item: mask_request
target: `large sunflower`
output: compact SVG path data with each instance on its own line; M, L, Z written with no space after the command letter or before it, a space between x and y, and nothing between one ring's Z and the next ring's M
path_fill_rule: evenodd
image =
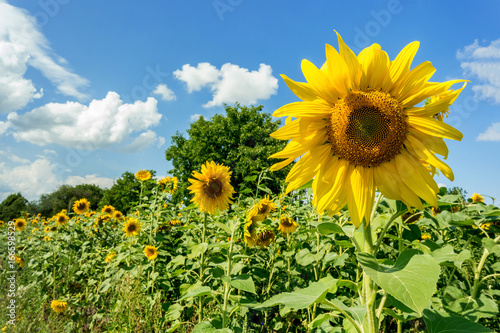
M201 166L201 173L193 170L193 176L197 179L188 179L191 184L188 188L194 196L191 201L198 205L200 210L212 214L217 209L220 211L226 210L231 202L232 194L235 193L234 189L230 183L230 176L232 173L226 165L218 164L212 161Z
M462 133L434 116L447 110L465 86L455 90L449 88L454 84L465 80L454 80L441 83L429 81L435 70L430 62L424 62L413 69L409 68L419 46L419 42L409 43L392 62L378 44L374 44L355 55L337 34L340 52L330 45L326 45L326 62L320 69L305 59L302 63L302 70L307 83L296 82L282 75L287 85L302 101L285 105L274 112L275 117L288 116L285 126L270 135L276 139L291 140L285 148L270 157L287 159L274 165L270 170L279 170L301 156L287 176L287 193L313 179L313 203L319 212L336 213L347 204L353 224L358 227L364 218L369 221L376 189L388 198L400 200L410 207L422 208L421 198L436 207L438 187L432 176L432 168L437 168L452 181L454 177L451 168L434 155L438 154L447 159L448 150L443 138L462 140ZM421 102L433 96L439 96L426 105L419 106Z
M82 214L86 212L90 209L90 203L87 199L83 198L74 202L73 208L74 212L78 214Z

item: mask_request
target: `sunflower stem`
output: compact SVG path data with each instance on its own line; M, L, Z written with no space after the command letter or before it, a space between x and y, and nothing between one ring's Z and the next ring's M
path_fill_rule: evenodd
M364 302L366 305L368 310L367 314L369 333L378 333L378 319L376 313L376 301L377 289L375 285L369 276L363 271L363 292ZM364 240L365 252L373 256L373 249L372 233L370 223L366 223L366 225L363 229L364 233Z
M238 227L238 224L236 224L232 226L230 243L227 260L227 266L226 275L230 282L231 276L232 253L233 250L234 238L234 236L235 231ZM228 301L230 293L230 283L228 282L224 282L224 293L223 312L222 310L223 318L223 324L222 328L226 328L226 327L228 323L228 316L227 309Z
M204 267L204 252L202 252L200 262L200 270L199 274L200 282L203 283ZM202 243L205 243L206 231L207 220L208 216L206 212L204 212L204 219L202 231L202 238L201 236ZM201 322L203 317L203 296L199 296L199 311L198 316L199 314L199 321L197 322Z

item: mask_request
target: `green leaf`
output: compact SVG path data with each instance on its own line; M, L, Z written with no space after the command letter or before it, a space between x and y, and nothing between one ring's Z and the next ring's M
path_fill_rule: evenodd
M496 244L495 240L494 240L490 238L483 238L482 241L483 246L487 249L489 253L494 253L498 255L500 255L500 245Z
M328 291L329 287L321 281L311 283L308 287L303 289L299 289L289 293L282 293L272 297L268 300L256 307L257 308L271 307L276 305L283 304L291 308L296 309L303 309L308 307L315 303L321 302L325 297Z
M365 306L347 307L344 303L337 299L330 301L339 308L347 313L357 324L361 326L366 315L367 311L367 307Z
M309 249L303 249L297 253L295 258L298 264L302 266L307 266L311 264L316 261L315 256L311 253L310 253Z
M309 325L309 329L313 329L319 326L325 321L332 317L333 317L333 315L329 313L325 313L318 315Z
M184 308L183 306L177 303L169 306L165 313L164 319L167 321L173 321L179 318L180 318L181 315Z
M220 228L225 231L228 235L231 235L231 231L228 225L224 224L220 222L215 221L214 223Z
M229 282L231 286L232 286L237 289L245 291L256 294L254 282L251 276L247 274L241 274L241 275L234 277L230 279L226 276L222 277L223 282Z
M326 235L334 233L337 233L344 234L344 232L341 227L337 224L332 222L325 222L327 223L322 223L317 226L318 232L322 235Z
M457 256L454 261L454 265L460 269L464 261L469 259L471 258L471 254L470 250L466 249L464 250L462 250Z
M428 305L435 290L440 272L440 268L437 262L429 255L422 255L420 251L414 250L405 250L399 257L393 267L389 267L384 265L379 264L376 258L366 253L361 253L357 254L358 260L363 269L374 282L395 298L413 310L420 314Z
M473 332L478 333L493 333L494 331L463 318L458 316L454 316L443 312L432 311L428 309L423 311L423 318L429 333L469 333Z
M188 244L188 248L190 251L190 255L189 253L188 258L194 258L200 256L201 256L202 253L205 253L208 247L208 243L201 243L197 244L190 244L190 247Z
M184 296L179 299L179 301L182 300L195 297L201 296L210 295L212 291L211 291L210 287L206 286L202 286L190 291Z
M447 244L441 248L431 252L431 256L440 264L450 261L455 261L457 257L457 254L453 252L455 251L451 245Z

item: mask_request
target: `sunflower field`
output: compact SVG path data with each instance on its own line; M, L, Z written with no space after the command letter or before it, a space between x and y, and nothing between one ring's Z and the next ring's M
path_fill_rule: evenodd
M339 51L327 44L325 64L320 69L304 59L302 67L307 83L296 82L283 75L285 82L301 101L288 104L274 112L275 117L287 116L286 124L271 135L289 142L284 149L270 157L280 159L270 170L276 171L295 161L280 194L273 194L266 185L266 172L245 178L256 186L245 194L236 193L231 184L231 168L210 160L193 172L188 189L193 197L188 203L172 200L179 183L176 177L153 179L149 171L141 170L134 175L141 183L139 200L126 216L109 204L94 212L87 198L73 202L71 210L64 210L51 217L33 216L22 212L12 221L1 221L2 249L0 281L3 289L1 321L5 332L331 332L342 333L409 332L492 332L500 330L498 302L500 295L500 208L484 203L484 197L475 193L471 198L439 188L432 177L439 172L453 180L453 171L436 154L446 158L449 152L443 139L461 140L461 133L444 122L450 107L465 86L465 81L428 82L435 69L427 61L410 70L419 42L408 44L392 62L376 43L355 56L338 35ZM8 324L15 316L15 326Z

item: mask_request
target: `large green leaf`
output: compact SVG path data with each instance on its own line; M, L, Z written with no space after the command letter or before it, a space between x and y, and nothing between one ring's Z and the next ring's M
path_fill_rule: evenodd
M320 234L325 235L335 233L345 234L341 227L337 224L333 222L326 222L318 225L317 228Z
M210 295L212 291L211 291L210 287L206 286L201 286L197 288L188 292L186 295L179 299L179 301L182 300L200 296Z
M429 333L469 333L473 332L478 333L493 333L493 331L487 328L472 322L468 320L461 317L455 316L450 315L444 312L439 312L433 311L426 309L423 313L423 318Z
M359 253L357 256L359 262L363 269L374 282L395 298L413 310L420 314L428 305L436 287L440 272L439 264L429 255L421 254L421 252L416 250L405 250L399 257L396 262L392 267L379 264L376 258L366 253Z
M323 279L319 281L311 283L309 286L303 289L299 289L292 292L279 294L273 297L259 305L255 308L271 307L276 305L283 304L294 309L303 309L308 307L315 303L323 301L328 291L337 280L330 277L329 279Z
M241 275L231 278L225 276L221 279L225 282L228 282L232 286L237 289L238 289L252 293L256 294L254 282L251 276L247 274L241 274Z

